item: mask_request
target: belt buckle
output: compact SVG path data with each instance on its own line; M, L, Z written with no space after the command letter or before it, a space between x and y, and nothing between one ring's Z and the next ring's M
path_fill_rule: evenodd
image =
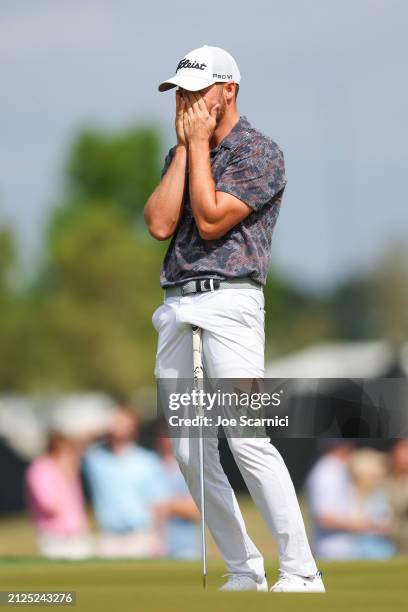
M220 281L217 279L209 278L211 279L204 279L200 285L202 287L202 291L206 292L210 291L213 292L218 289L219 289L220 285Z
M181 285L180 289L182 297L189 295L193 293L197 293L212 292L220 288L220 280L211 278L209 279L198 279L195 281L188 281L182 285ZM187 287L191 282L195 282L195 290L187 291Z
M187 287L188 283L189 282L185 283L180 287L181 295L183 297L187 295L188 295L185 291L185 289L183 288Z

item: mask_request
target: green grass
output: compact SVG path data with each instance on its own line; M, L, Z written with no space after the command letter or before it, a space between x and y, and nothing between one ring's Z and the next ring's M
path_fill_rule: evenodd
M217 589L223 582L222 574L226 571L209 537L209 571L207 592L202 591L200 563L160 561L114 561L52 562L35 557L35 534L26 517L23 515L0 520L0 590L76 590L78 603L73 609L79 612L219 612L261 612L265 611L288 612L338 612L396 612L408 609L408 558L399 558L385 562L343 562L318 564L323 571L327 591L326 595L314 594L218 593ZM277 577L276 551L274 542L249 497L241 496L240 504L251 536L267 560L268 581L271 585ZM45 607L35 606L36 610L50 610L50 606Z
M51 562L34 558L16 558L0 558L0 581L2 590L75 590L77 594L76 610L87 612L99 611L120 612L182 612L186 611L209 612L227 611L242 612L261 612L265 610L315 612L320 610L350 612L402 611L408 608L407 584L408 570L408 559L397 559L386 562L353 562L321 563L327 590L326 594L223 593L218 593L217 588L222 582L221 574L225 571L221 561L210 560L207 592L202 590L200 564L195 562L145 561L111 561ZM275 579L277 570L276 564L267 567L270 584ZM35 606L37 610L47 610L51 607Z

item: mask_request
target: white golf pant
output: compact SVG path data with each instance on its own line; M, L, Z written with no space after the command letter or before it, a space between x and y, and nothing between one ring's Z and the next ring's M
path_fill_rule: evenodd
M202 328L203 367L208 378L264 378L264 293L259 289L233 288L182 297L167 297L153 314L152 321L158 333L158 343L155 372L156 378L192 378L193 368L191 324ZM269 438L231 438L228 443L253 500L261 513L278 545L281 571L306 576L314 575L317 570L309 545L295 490L286 466L279 452L270 442ZM204 471L206 523L223 557L230 572L247 574L257 579L264 578L264 559L248 534L234 492L221 466L217 438L204 438ZM193 498L200 508L199 461L198 438L172 438L174 452Z

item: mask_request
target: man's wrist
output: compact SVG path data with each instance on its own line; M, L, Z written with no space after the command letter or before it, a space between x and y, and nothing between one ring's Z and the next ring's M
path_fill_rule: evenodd
M175 150L175 154L182 155L186 154L187 150L187 146L185 144L181 143L177 143L176 146Z
M189 140L189 150L190 152L203 151L208 152L209 150L209 141L208 139L200 138L194 138Z
M188 164L188 150L186 145L182 144L177 144L175 149L174 156L175 162L180 165L185 166Z

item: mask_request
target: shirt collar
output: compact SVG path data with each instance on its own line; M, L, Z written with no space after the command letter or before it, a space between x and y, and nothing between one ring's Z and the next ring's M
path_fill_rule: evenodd
M211 153L217 153L221 147L229 149L233 147L236 143L240 141L243 132L251 127L249 122L246 116L242 115L237 122L230 131L219 144L217 147L211 150Z

